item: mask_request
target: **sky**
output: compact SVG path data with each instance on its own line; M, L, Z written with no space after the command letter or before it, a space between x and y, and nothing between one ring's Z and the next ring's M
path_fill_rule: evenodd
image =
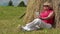
M16 6L22 1L24 1L27 6L27 0L11 0L13 1L13 5ZM0 0L0 5L5 6L7 6L9 2L9 0Z

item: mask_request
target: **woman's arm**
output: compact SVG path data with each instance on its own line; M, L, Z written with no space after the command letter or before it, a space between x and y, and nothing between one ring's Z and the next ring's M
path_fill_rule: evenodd
M43 18L40 18L44 20L47 19L53 18L54 14L54 11L52 11L47 17Z

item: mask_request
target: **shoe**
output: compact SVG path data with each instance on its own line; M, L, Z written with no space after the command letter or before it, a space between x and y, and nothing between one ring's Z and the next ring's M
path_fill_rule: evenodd
M25 27L20 25L18 25L19 29L22 31L31 31L30 28Z

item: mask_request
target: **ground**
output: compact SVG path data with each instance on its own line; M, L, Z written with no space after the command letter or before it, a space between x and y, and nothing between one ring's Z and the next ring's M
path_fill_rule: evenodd
M20 24L21 25L26 24L22 22L23 18L22 19L18 18L23 14L24 14L24 13L26 9L26 7L11 7L7 6L9 7L0 7L0 34L60 34L60 29L52 29L54 28L50 29L46 29L35 31L26 32L28 31L22 31L16 27Z

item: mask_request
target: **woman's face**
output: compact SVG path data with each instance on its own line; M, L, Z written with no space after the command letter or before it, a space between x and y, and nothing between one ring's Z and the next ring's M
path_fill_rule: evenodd
M43 8L44 10L48 10L50 8L46 5L44 5Z

